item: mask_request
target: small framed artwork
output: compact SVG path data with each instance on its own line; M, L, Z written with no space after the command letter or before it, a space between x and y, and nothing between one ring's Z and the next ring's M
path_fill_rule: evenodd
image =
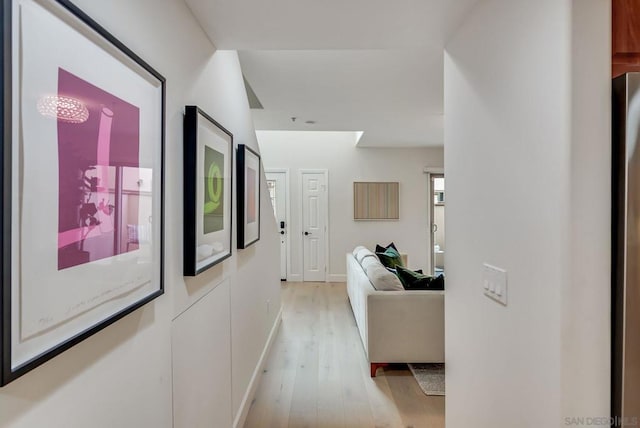
M221 262L232 255L232 217L233 135L197 106L187 106L185 110L184 125L184 276L195 276Z
M238 228L237 245L239 249L245 249L260 239L260 182L261 172L260 155L245 145L238 145L237 162L237 193L238 215Z
M1 302L2 320L1 385L10 382L154 299L163 293L163 175L165 108L165 78L69 1L3 0L1 11L4 78L1 87L2 150L0 163L2 267Z
M354 220L399 220L399 182L354 182Z

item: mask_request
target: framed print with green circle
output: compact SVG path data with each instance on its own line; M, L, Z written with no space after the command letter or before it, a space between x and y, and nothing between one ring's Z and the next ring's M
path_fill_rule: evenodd
M184 127L184 276L195 276L231 256L232 234L232 219L233 135L197 106L187 106L185 110Z

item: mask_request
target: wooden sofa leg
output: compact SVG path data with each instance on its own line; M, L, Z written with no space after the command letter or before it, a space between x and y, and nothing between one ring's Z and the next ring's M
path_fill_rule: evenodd
M388 363L370 363L371 371L371 378L376 377L376 373L378 368L387 367L388 365Z

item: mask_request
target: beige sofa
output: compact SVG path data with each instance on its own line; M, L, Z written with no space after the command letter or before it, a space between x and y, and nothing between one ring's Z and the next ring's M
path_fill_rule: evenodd
M360 264L352 253L347 253L347 290L350 303L362 341L367 359L371 366L371 376L375 377L377 369L390 363L444 363L444 291L422 290L380 291L375 289Z

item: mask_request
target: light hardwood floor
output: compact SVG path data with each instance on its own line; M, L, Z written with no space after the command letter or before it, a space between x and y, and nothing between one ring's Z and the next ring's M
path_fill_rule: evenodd
M371 378L361 341L348 300L345 283L283 283L283 318L279 333L274 343L245 423L245 428L288 427L350 428L363 427L385 427L444 428L444 397L425 396L405 365L378 370L377 378Z

